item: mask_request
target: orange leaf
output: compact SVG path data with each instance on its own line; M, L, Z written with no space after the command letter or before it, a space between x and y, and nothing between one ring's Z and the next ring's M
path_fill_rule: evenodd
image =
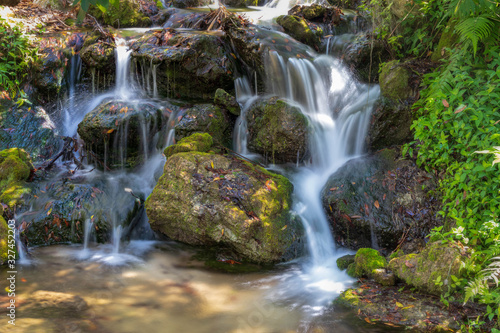
M378 210L380 207L380 206L378 201L377 199L374 203L374 205Z
M109 130L105 133L109 134L113 132L114 130L115 129L111 129Z
M369 215L370 211L369 213L369 208L367 204L365 204L364 207L366 215Z
M462 106L464 107L458 109L453 113L457 114L461 112L466 109L467 106Z
M265 184L265 185L270 192L272 189L271 185L273 185L273 181L271 180L267 180Z
M444 99L442 101L443 105L447 108L449 107L449 103Z

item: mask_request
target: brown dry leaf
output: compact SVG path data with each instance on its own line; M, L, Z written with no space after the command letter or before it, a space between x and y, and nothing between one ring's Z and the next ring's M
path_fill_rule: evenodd
M364 318L364 319L366 322L371 324L372 323L370 319L367 317Z
M449 107L449 103L444 99L442 101L443 105L447 108Z
M460 108L455 111L454 113L457 114L461 112L466 109L467 106L464 106Z
M366 215L369 215L370 214L368 205L366 204L365 203L364 208Z
M290 50L292 50L290 46L286 45L288 46L285 46L286 50L290 52L292 51Z
M383 195L383 200L387 199L386 198L386 194Z
M224 233L224 229L223 228L221 234L223 237Z
M405 265L409 268L413 268L414 266L414 265L410 263L410 262L406 260L405 263Z
M378 210L380 207L380 206L378 201L377 199L374 203L374 205Z

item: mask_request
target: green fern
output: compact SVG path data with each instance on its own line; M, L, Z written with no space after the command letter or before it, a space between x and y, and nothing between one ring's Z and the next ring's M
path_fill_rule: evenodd
M489 289L488 282L493 280L498 288L499 283L500 269L500 257L495 257L491 258L492 262L478 274L478 277L469 283L467 287L465 287L465 294L464 305L469 299L473 299L476 295L483 295L488 292Z
M477 52L478 43L485 41L489 37L494 35L495 27L496 25L489 14L484 14L476 17L471 17L461 22L456 26L456 30L460 36L461 40L467 44L471 42L474 52L475 56Z

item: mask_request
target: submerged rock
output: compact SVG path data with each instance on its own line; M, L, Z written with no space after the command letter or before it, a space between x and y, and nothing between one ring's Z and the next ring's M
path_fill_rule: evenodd
M19 107L10 101L0 100L0 126L2 129L0 132L0 150L16 147L23 149L30 154L36 164L40 163L48 159L59 151L62 141L58 134L56 127L44 109L37 106L32 107L25 105Z
M23 203L23 196L30 192L25 182L34 170L30 157L24 150L16 148L6 149L7 150L0 151L0 202L12 207Z
M455 243L450 243L434 242L427 245L421 253L417 254L410 254L392 259L389 263L388 268L393 271L398 278L422 292L439 296L446 290L448 290L449 286L452 282L452 275L459 279L461 264L465 258L466 252L463 246Z
M336 308L351 310L362 320L372 323L385 323L389 326L395 327L412 329L418 332L441 332L456 331L461 327L457 320L462 314L452 312L452 307L446 308L437 298L422 294L415 293L408 290L400 291L399 287L381 286L371 282L366 282L358 288L348 289L340 294L340 295L333 303ZM475 310L469 312L479 315L479 311Z
M415 166L413 162L397 159L394 150L383 150L370 157L353 159L349 161L330 177L321 193L323 206L334 232L337 242L349 248L357 249L363 247L380 247L385 254L396 248L403 234L409 230L405 238L409 241L416 238L424 238L432 228L441 225L441 220L437 213L440 208L440 201L432 195L437 186L433 176Z
M249 149L265 156L273 163L296 163L298 159L302 160L309 155L308 146L310 132L308 119L299 108L291 105L277 97L274 97L256 102L247 112L246 117L248 129L248 147Z
M21 310L23 315L29 317L52 318L60 318L61 316L74 317L82 317L82 312L88 309L88 304L79 296L66 293L42 290L34 291L26 300L23 300Z
M251 164L241 159L211 153L195 151L171 154L173 148L167 148L166 153L169 157L164 168L164 172L146 203L146 210L152 228L175 240L194 245L213 246L220 248L228 248L238 255L239 259L262 263L270 263L293 258L297 253L301 232L298 219L290 213L291 203L292 185L285 177L271 173L260 167ZM199 147L206 151L206 135L199 135L197 139L192 137L183 139L179 144L184 145L188 141L199 140L201 145L190 145L194 148Z
M120 168L133 168L141 164L156 146L156 136L169 116L163 114L163 109L152 102L136 101L130 101L106 100L95 109L86 115L78 127L78 133L85 144L86 149L90 154L90 160L96 160L96 167L113 169Z
M232 63L227 57L222 39L214 33L204 32L181 32L171 29L163 29L165 30L147 33L130 46L133 50L132 57L137 61L140 71L144 72L148 68L153 65L155 69L158 94L165 97L201 100L212 100L217 89L220 88L230 91L235 87L232 75L233 70Z

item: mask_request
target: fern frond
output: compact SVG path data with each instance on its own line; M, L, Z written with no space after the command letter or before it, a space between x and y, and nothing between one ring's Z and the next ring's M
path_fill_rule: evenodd
M484 40L493 34L493 30L495 26L495 23L488 14L469 18L461 22L455 27L462 41L468 43L472 43L474 54L476 56L478 43Z
M493 280L498 288L499 283L500 269L500 258L499 256L491 258L492 262L478 274L478 276L472 282L471 280L466 288L465 286L465 296L464 305L469 299L473 299L476 295L483 295L489 290L488 285L488 281Z

